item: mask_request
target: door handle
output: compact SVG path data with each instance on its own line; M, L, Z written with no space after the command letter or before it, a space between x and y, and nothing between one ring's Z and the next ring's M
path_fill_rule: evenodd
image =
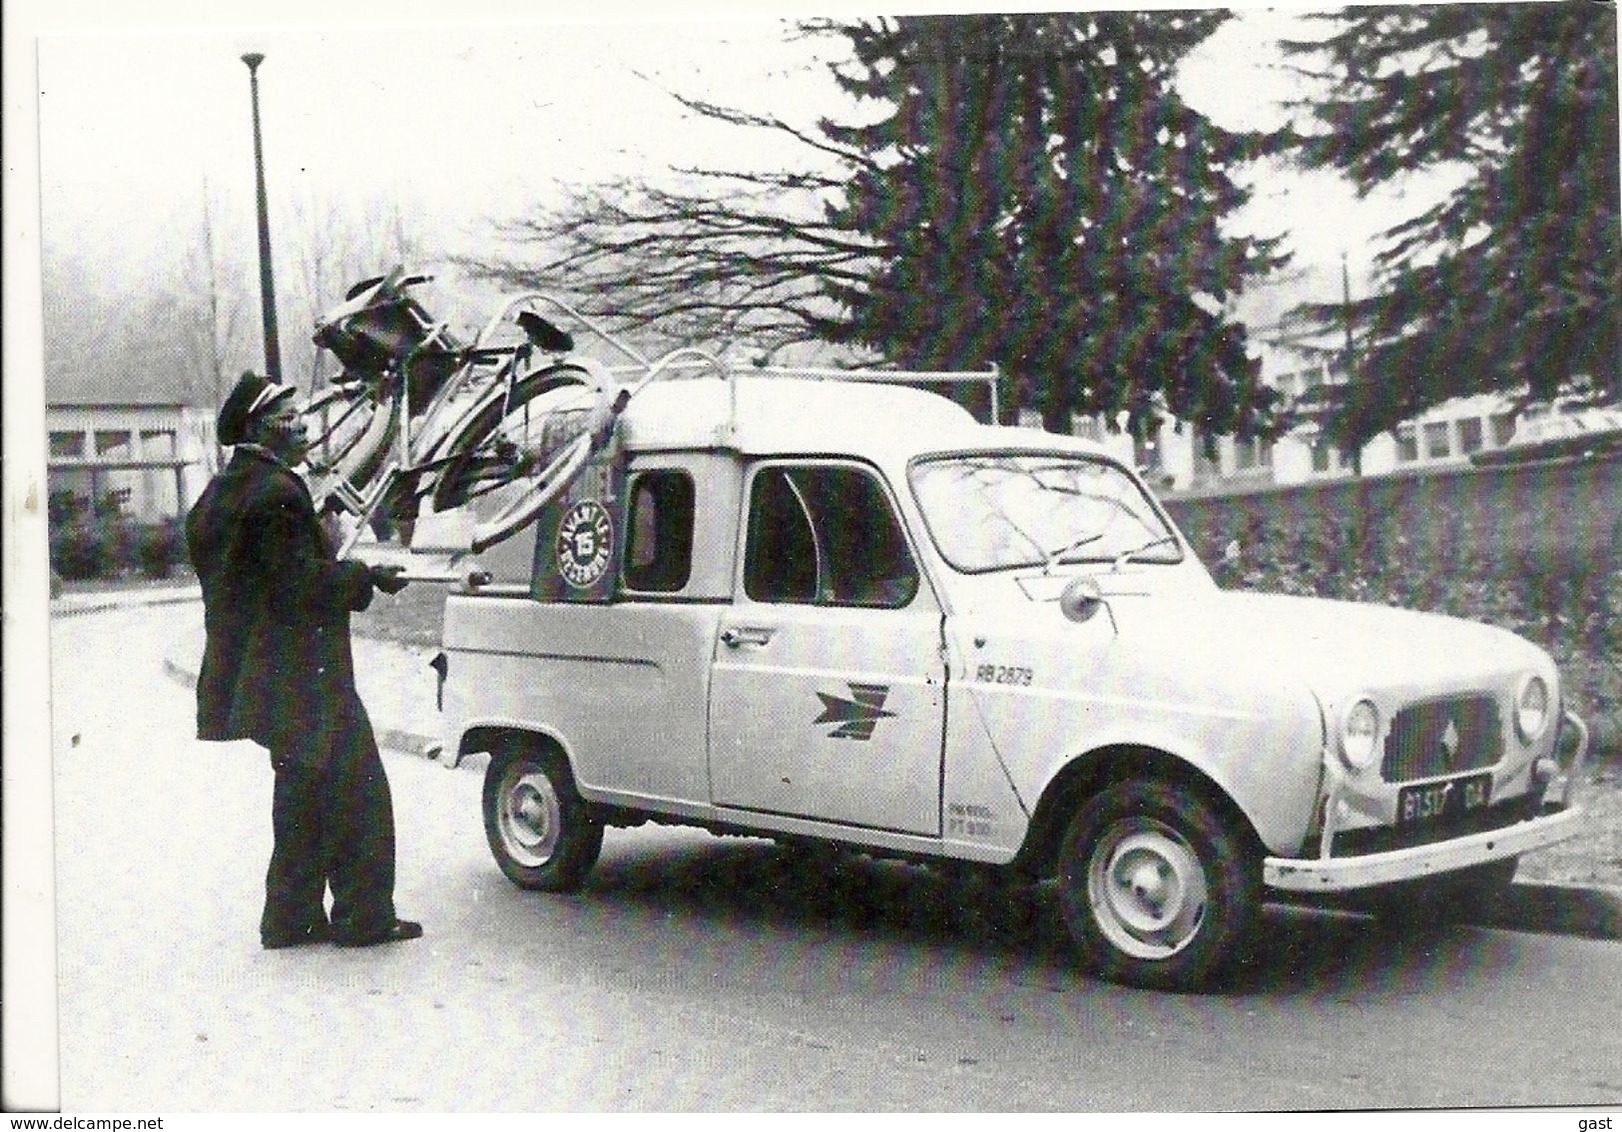
M743 645L751 645L764 646L769 642L775 631L773 628L757 626L726 627L720 634L721 641L729 647L737 648Z

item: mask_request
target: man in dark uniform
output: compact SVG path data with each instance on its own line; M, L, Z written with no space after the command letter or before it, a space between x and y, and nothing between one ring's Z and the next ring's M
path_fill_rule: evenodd
M219 442L235 447L230 462L209 484L186 519L187 548L203 589L206 641L197 689L199 739L220 741L250 739L268 748L275 773L273 809L274 848L266 877L266 898L260 926L262 946L274 949L330 940L342 946L365 946L420 937L421 925L397 918L394 907L395 847L391 794L367 713L356 691L349 633L349 613L367 608L375 588L393 594L405 586L399 568L337 560L304 481L292 469L306 455L308 440L292 388L245 372L219 412ZM330 920L324 902L328 885L333 895Z

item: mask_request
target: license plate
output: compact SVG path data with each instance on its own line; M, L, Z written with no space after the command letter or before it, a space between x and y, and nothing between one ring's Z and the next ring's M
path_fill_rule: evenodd
M1397 815L1398 824L1451 817L1484 807L1490 802L1491 774L1480 774L1471 776L1409 786L1400 788Z

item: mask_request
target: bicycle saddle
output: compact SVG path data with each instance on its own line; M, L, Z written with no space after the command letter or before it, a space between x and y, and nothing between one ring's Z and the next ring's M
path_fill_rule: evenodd
M537 313L528 310L519 312L516 316L516 320L531 343L543 351L554 354L571 352L575 346L571 335Z

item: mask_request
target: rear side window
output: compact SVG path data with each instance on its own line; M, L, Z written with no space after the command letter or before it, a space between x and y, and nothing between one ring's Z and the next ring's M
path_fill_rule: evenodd
M628 590L655 593L668 593L682 590L690 579L692 561L695 497L693 480L686 472L678 470L654 470L641 473L633 479L629 492L628 538L623 573L624 584Z
M752 481L744 572L744 592L754 601L894 608L909 605L919 586L919 576L899 522L879 479L864 469L847 465L780 465L760 468Z

